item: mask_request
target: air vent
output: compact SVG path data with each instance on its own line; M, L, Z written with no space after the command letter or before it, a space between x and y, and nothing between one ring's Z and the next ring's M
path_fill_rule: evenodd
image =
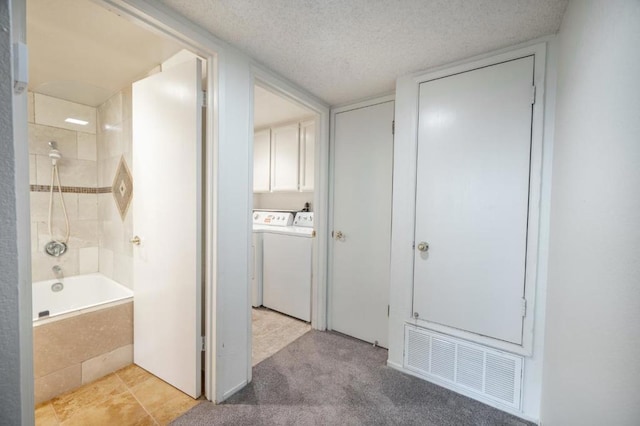
M405 344L404 367L427 379L431 378L449 383L454 389L458 388L466 394L475 394L519 410L520 403L523 357L511 354L411 325L405 325Z

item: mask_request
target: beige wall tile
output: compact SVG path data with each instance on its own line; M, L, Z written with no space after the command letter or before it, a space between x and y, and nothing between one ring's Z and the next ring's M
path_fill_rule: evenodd
M35 379L35 403L37 404L47 401L56 396L68 391L75 389L81 385L81 367L80 363L77 363L56 371L44 376L41 376Z
M114 257L114 251L104 248L101 244L99 251L100 251L99 256L100 256L99 261L99 272L113 279Z
M37 252L38 248L38 231L37 222L33 221L31 221L30 234L31 232L31 252Z
M84 133L78 131L77 136L78 153L77 155L78 159L82 159L86 160L97 161L97 139L95 134Z
M122 124L111 125L108 129L100 133L100 142L102 145L101 158L111 158L116 157L119 159L123 151L123 131Z
M77 132L73 131L49 126L34 124L28 124L28 130L29 150L30 154L35 154L48 156L50 150L49 143L52 140L57 142L57 148L65 159L68 158L77 159Z
M99 268L99 247L95 246L96 247L91 247L83 248L79 249L79 274L87 274L91 273L98 272Z
M122 90L122 121L131 120L132 116L132 86L130 85Z
M114 256L114 266L113 279L117 282L131 289L134 289L133 282L133 257L115 253Z
M59 169L60 181L62 186L97 187L97 163L94 161L71 159L63 159L59 164L58 171ZM49 185L51 181L51 163L48 157L38 155L36 159L37 167L37 184L42 185Z
M77 194L78 200L78 219L89 219L98 220L98 194Z
M56 278L52 271L52 267L55 265L59 265L62 269L64 276L73 276L79 274L79 251L76 249L68 249L61 257L52 257L44 253L43 248L44 244L39 244L36 251L32 251L32 281L34 282L53 279ZM37 227L41 227L39 223Z
M42 377L68 366L78 364L95 357L133 343L133 314L132 303L127 303L122 305L91 312L40 326L34 328L34 377Z
M87 360L82 363L82 383L84 384L89 383L129 365L133 362L133 345L131 344L116 349L112 351Z
M67 244L69 249L75 249L98 246L99 245L98 224L98 220L70 220L70 236ZM43 246L51 239L49 234L47 222L39 222L38 227L39 234L38 245ZM66 228L63 222L60 220L55 222L52 228L54 238L60 239L65 236Z
M98 187L112 187L113 182L120 158L118 157L108 157L108 158L99 160L98 165Z
M99 127L99 132L103 132L121 124L122 120L122 101L123 97L121 91L111 97L104 103L97 108L97 112Z
M33 185L37 184L37 180L36 176L37 176L36 156L34 155L29 155L29 185Z
M28 105L28 121L29 123L33 123L35 122L35 118L34 113L35 113L34 104L34 93L30 91L29 91L27 95Z
M36 93L35 94L35 123L40 124L89 133L96 133L96 109L92 107L71 102ZM74 118L84 120L90 122L85 126L65 122L65 118Z
M48 222L48 215L50 199L50 193L46 192L31 192L30 195L31 221L37 221ZM72 193L63 193L63 199L68 216L70 220L74 220L78 218L78 194ZM56 191L53 195L53 200L52 217L57 224L64 224L64 215L60 198L60 194Z

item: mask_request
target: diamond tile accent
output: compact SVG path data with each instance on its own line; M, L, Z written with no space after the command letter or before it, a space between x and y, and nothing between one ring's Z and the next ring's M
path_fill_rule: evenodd
M127 164L123 156L122 156L119 163L112 186L112 191L115 202L122 219L124 221L126 215L132 199L133 193L133 182L131 173Z

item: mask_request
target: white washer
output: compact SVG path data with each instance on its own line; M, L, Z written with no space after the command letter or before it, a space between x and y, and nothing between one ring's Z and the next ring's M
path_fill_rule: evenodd
M252 307L258 307L263 305L263 236L264 232L271 232L281 228L291 227L294 217L292 213L288 212L260 211L254 211L252 216L253 224L252 252L253 258L253 270L251 275L252 287Z
M309 322L311 318L312 245L315 234L313 227L313 212L298 213L292 227L288 218L283 220L283 215L288 215L292 213L274 212L254 212L254 235L258 233L262 233L262 305L269 308L303 320ZM257 290L258 285L257 281L253 290ZM266 219L270 225L264 225ZM258 220L263 224L255 224Z

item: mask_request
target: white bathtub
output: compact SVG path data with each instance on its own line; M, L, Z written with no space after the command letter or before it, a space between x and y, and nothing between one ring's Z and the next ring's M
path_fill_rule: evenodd
M133 292L129 289L99 273L66 277L61 280L57 279L37 282L33 283L33 289L32 304L34 325L39 325L49 319L59 319L117 304L130 301L133 297ZM61 282L64 288L57 292L52 290L52 286Z

